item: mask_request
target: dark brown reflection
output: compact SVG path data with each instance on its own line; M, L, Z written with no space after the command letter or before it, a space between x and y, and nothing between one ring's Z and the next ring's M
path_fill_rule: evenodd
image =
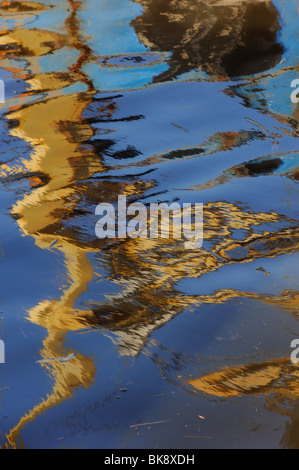
M274 66L280 61L283 50L283 46L277 42L277 34L280 28L278 13L272 2L263 0L236 2L228 0L135 0L144 7L144 14L132 22L141 42L153 50L167 51L172 54L169 64L171 69L156 77L156 81L170 80L181 74L197 68L211 75L230 77L240 76L263 72Z
M198 190L202 190L208 188L212 188L219 185L228 183L230 181L234 178L255 177L263 175L283 174L287 177L293 179L298 179L298 152L264 156L235 166L226 170L219 176L214 179L203 184L194 185L191 189ZM289 162L289 167L285 168L283 165L284 161Z

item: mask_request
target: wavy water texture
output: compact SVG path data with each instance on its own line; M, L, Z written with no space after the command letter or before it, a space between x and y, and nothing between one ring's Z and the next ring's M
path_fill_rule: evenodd
M4 1L0 4L0 71L6 87L6 101L1 107L1 134L0 177L3 214L2 222L1 255L4 291L1 295L6 348L9 352L0 385L15 390L0 397L1 413L10 417L1 421L0 445L4 448L64 447L106 448L141 447L235 446L236 435L241 436L238 445L299 447L296 436L296 410L298 406L297 368L289 358L291 340L297 335L298 293L298 106L290 101L291 83L299 74L296 50L298 16L297 1L115 0L45 0L40 2ZM204 203L203 247L187 251L181 239L97 239L95 208L101 202L116 204L119 196L127 196L127 202L173 202ZM213 407L220 407L225 420L233 413L238 425L227 426L227 437L222 435ZM267 411L267 417L247 425L247 407ZM140 429L138 423L163 422L162 430ZM209 423L197 426L199 407L210 417ZM156 396L166 396L163 406L151 398ZM26 347L14 334L21 330ZM257 330L260 319L267 328ZM280 416L289 417L286 426Z

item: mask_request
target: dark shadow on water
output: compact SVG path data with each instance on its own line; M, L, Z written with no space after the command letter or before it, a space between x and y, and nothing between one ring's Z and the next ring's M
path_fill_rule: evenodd
M282 45L278 42L277 35L280 29L278 12L272 3L267 1L247 1L237 2L213 1L209 2L189 0L137 0L145 8L144 13L132 22L141 42L148 46L153 50L171 52L171 58L169 62L170 69L155 78L155 82L170 80L175 78L182 74L198 68L210 75L235 77L259 73L269 69L277 64L281 59L284 49Z

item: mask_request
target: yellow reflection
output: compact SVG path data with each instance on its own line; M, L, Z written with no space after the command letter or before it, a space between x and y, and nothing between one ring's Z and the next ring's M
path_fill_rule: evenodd
M281 440L282 446L286 448L298 448L298 425L297 412L299 400L299 369L298 364L293 364L289 358L284 357L279 359L272 359L259 363L250 363L238 366L230 367L225 367L219 371L204 375L201 377L187 380L180 378L195 390L211 396L223 398L238 397L252 395L265 396L267 409L289 417L291 421L286 423L286 428Z
M270 390L280 392L280 387L275 387L275 381L281 380L283 376L291 373L295 375L294 380L296 383L295 389L287 389L283 386L281 391L288 394L298 396L299 390L299 385L298 381L299 375L299 370L293 366L289 358L281 358L283 359L271 360L266 362L235 367L225 367L223 370L206 375L200 378L190 379L187 382L195 389L214 396L222 397L239 396L243 394L256 394L258 393L269 394Z
M22 158L17 165L1 165L1 177L12 174L31 175L29 180L33 190L16 203L12 211L20 216L18 223L23 233L33 237L40 248L47 248L55 242L65 257L65 262L69 277L69 285L63 292L60 300L41 302L28 313L29 320L39 324L47 329L47 335L40 353L43 360L40 365L47 369L54 382L52 392L24 416L7 436L6 448L23 447L18 435L24 426L49 408L72 396L75 389L79 387L89 387L93 381L96 369L91 359L75 351L65 349L64 338L68 331L79 329L84 321L80 317L89 313L74 310L75 300L87 289L87 285L93 277L93 269L86 255L87 250L83 250L61 237L47 232L47 227L52 226L73 208L73 204L65 201L75 195L75 189L70 187L71 183L81 178L78 172L78 165L72 165L72 161L85 156L80 147L80 141L90 137L92 133L91 129L82 122L82 113L92 99L93 91L63 96L60 87L71 84L79 71L62 74L41 74L37 61L29 56L40 56L70 43L71 37L67 34L58 34L48 31L17 29L0 37L0 45L7 44L6 55L14 53L15 47L9 49L9 45L16 45L18 55L24 55L31 63L31 69L36 71L35 77L31 75L28 81L32 91L58 90L58 94L49 97L43 101L28 105L10 113L7 117L16 121L17 125L11 130L11 134L29 143L32 149L29 160ZM91 171L101 171L102 165L97 158L97 166L93 166ZM77 3L70 10L78 9L81 4ZM90 173L85 169L84 177L88 177ZM76 48L81 49L77 40ZM62 360L66 355L70 360ZM14 5L6 5L8 9Z

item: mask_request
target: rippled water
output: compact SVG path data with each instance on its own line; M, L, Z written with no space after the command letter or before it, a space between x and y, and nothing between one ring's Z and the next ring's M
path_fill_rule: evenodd
M0 78L5 82L5 103L0 105L1 147L0 164L1 226L0 249L1 274L0 337L5 342L5 364L0 364L0 444L2 448L236 448L241 447L298 448L299 367L290 360L292 339L299 338L298 311L298 105L290 100L292 80L298 78L298 5L296 0L251 1L223 0L44 0L40 2L4 1L0 4ZM186 250L179 239L98 239L95 235L95 208L100 202L115 203L121 194L130 202L204 203L204 240L201 249Z

